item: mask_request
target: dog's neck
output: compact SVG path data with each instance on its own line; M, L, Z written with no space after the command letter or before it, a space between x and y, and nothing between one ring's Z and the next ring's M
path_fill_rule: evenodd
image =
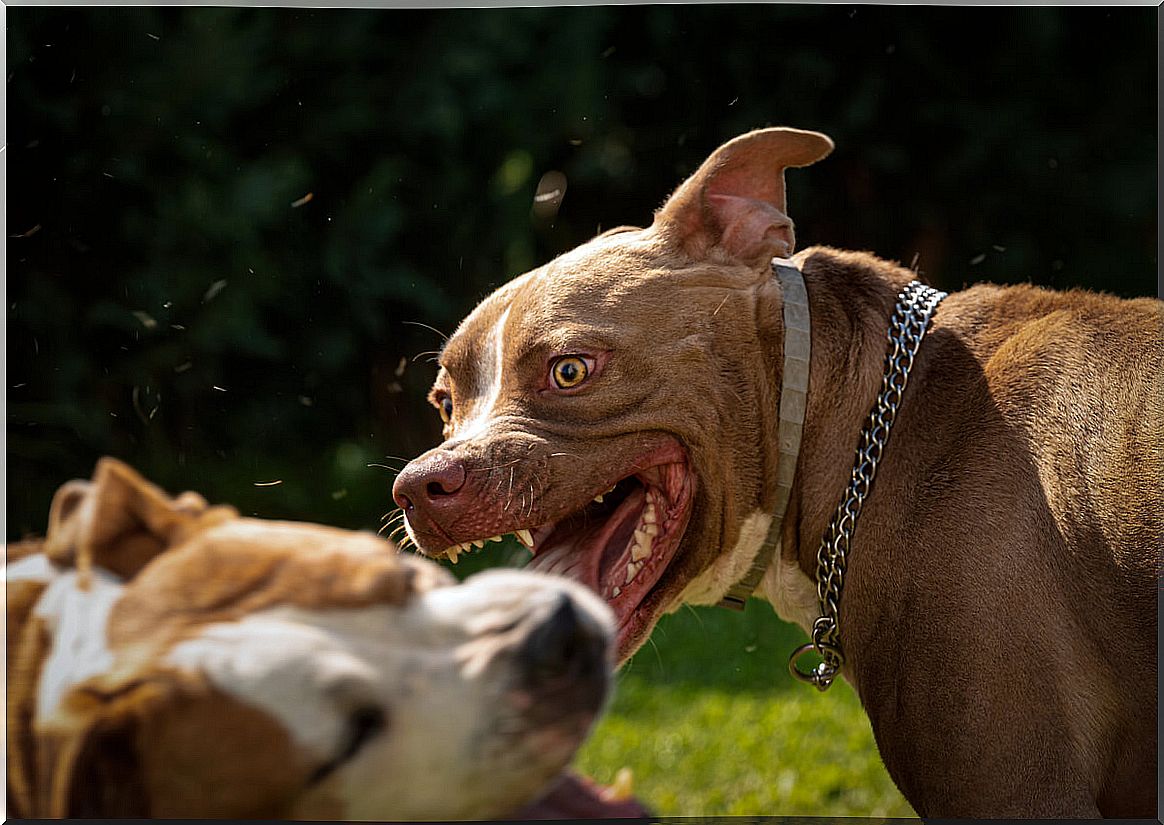
M782 616L803 626L816 606L814 588L816 569L816 555L823 534L849 482L860 431L881 386L886 346L886 335L898 292L914 273L867 255L814 247L795 256L805 279L812 322L810 378L800 454L783 528L779 556L757 595L768 596ZM769 479L774 479L778 445L776 410L764 411L764 427ZM761 313L764 337L782 341L783 327L780 311ZM764 366L772 385L778 388L782 372L783 346L768 349L770 362ZM766 484L765 499L772 495L773 483ZM796 568L808 581L795 579Z

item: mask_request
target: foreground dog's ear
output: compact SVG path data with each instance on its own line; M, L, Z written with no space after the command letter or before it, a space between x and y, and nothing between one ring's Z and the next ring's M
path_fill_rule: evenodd
M655 226L695 258L705 258L713 249L720 248L731 260L754 266L766 265L772 257L789 257L795 246L793 224L787 213L784 176L785 168L807 166L827 156L833 149L833 142L824 134L787 128L771 128L751 132L729 141L714 152L689 179L681 185L656 215Z
M159 553L206 523L237 515L233 508L223 507L210 508L204 498L190 491L173 499L120 461L106 457L99 460L91 481L71 481L59 489L52 502L44 551L47 557L56 564L64 566L75 565L83 575L95 564L128 580Z

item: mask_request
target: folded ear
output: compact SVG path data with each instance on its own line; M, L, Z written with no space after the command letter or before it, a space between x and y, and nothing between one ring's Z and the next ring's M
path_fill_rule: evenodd
M61 566L75 565L84 576L95 564L128 580L157 555L207 522L209 516L215 521L238 514L231 508L210 508L204 498L190 491L173 499L121 461L106 457L99 460L91 481L71 481L60 487L52 502L44 551L48 559Z
M654 226L662 234L681 246L691 257L704 258L717 249L733 261L754 266L766 265L772 257L790 257L795 245L793 224L787 213L784 174L786 168L807 166L827 156L833 149L832 140L820 133L787 128L769 128L748 133L733 139L716 150L687 181L683 183L656 214Z

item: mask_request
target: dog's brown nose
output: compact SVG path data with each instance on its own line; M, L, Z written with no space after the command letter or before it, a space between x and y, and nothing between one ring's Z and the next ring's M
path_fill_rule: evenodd
M453 503L457 493L465 486L466 472L463 464L446 451L435 451L409 463L397 477L393 486L393 497L398 505L411 515L416 509L426 513Z

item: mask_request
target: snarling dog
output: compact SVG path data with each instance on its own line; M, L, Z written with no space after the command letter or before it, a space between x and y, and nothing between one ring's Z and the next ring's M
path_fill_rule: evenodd
M595 787L592 803L578 803L578 778L559 775L605 702L613 660L613 624L608 607L584 587L558 578L520 571L482 573L459 585L437 564L398 552L377 536L309 524L241 518L232 507L210 505L194 492L172 498L118 461L103 458L90 481L70 481L54 496L46 539L9 545L7 572L8 812L15 817L299 818L336 820L477 819L513 814L551 789L583 816L633 815L642 809L605 802ZM554 816L554 802L541 799L538 814Z
M855 687L870 717L883 762L918 814L929 816L1153 816L1156 796L1156 589L1164 524L1164 304L1082 292L978 285L948 296L914 283L915 272L871 255L815 246L796 254L785 194L784 170L817 162L833 148L824 134L768 128L741 136L720 147L667 201L648 228L615 228L497 289L464 320L444 346L431 399L444 420L444 442L406 466L393 487L414 541L428 554L457 556L488 538L513 531L532 552L531 567L573 577L600 593L616 612L621 660L643 643L660 615L686 604L742 603L751 590L810 633L823 662L800 676L823 689L839 674Z

